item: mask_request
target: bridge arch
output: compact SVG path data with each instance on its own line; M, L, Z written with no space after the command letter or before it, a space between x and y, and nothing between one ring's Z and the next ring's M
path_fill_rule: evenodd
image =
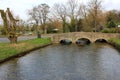
M95 40L95 43L99 42L103 43L107 43L107 40L102 38Z
M59 42L63 40L67 40L72 41L72 39L70 38L61 38L60 37Z
M74 41L81 40L89 40L91 43L90 38L84 37L79 38L79 37Z
M85 38L79 38L76 42L76 44L81 45L87 45L91 43L91 41L89 39Z
M68 39L63 39L58 43L62 44L67 45L72 43L72 41Z

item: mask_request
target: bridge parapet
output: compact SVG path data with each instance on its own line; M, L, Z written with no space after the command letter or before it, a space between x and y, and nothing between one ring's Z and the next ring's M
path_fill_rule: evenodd
M74 32L72 33L67 33L55 34L51 35L52 42L54 43L58 43L62 40L64 39L68 39L72 41L74 44L78 39L82 38L86 38L90 40L92 42L94 42L98 39L103 39L107 40L111 38L120 38L120 34L116 33L105 33L91 32Z

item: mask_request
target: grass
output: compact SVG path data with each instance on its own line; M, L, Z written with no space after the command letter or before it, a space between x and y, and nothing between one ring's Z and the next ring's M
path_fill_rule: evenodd
M109 40L109 43L115 47L119 52L120 50L120 38L113 38Z
M118 38L111 38L109 41L118 45L120 45L120 39Z
M21 41L16 44L4 43L0 43L0 60L4 59L17 54L23 52L27 50L33 49L33 48L41 46L52 42L51 41L49 38L37 38L35 39L28 40L24 41Z

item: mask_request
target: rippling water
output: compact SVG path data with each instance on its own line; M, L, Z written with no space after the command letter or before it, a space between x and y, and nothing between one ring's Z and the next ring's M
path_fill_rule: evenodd
M52 45L45 48L44 48L34 51L27 55L23 57L9 61L5 63L0 65L0 80L120 80L120 53L108 44L92 44L88 46L79 46L72 44L74 45L63 45L55 44L57 45Z

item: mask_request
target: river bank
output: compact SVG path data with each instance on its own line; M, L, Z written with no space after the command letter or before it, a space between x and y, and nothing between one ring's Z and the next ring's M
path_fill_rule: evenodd
M109 40L109 43L115 47L119 52L120 50L120 39L116 38L113 38Z
M0 43L0 63L4 62L13 58L19 57L24 55L34 50L47 46L51 44L51 42L50 38L37 38L35 39L28 40L22 41L20 41L16 44L4 43Z

